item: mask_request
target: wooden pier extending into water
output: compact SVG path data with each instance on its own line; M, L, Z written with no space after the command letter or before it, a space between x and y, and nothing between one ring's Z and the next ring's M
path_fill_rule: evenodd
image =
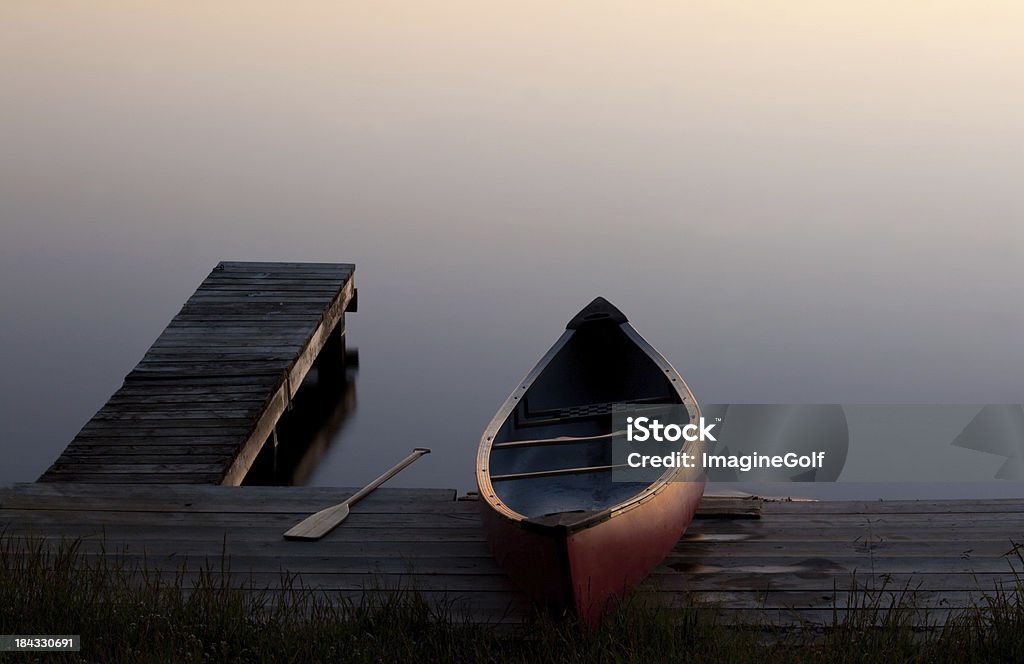
M344 312L353 310L356 296L353 264L222 262L210 273L127 377L123 385L84 427L40 480L47 482L240 484L264 444L273 438L275 426L295 396L314 361L330 341L345 334Z
M352 264L221 263L214 269L103 408L87 424L38 483L0 489L0 530L6 537L35 536L54 542L80 538L83 556L116 556L120 561L192 576L209 567L255 589L282 589L288 574L328 597L353 599L404 588L450 604L474 621L507 623L523 620L533 611L491 558L479 521L479 504L442 489L380 489L355 507L346 522L318 542L285 541L281 534L303 518L354 493L342 488L212 486L239 485L262 447L275 436L275 429L317 357L344 334L344 313L355 308ZM850 589L867 590L884 611L894 599L932 610L931 621L965 608L1005 586L1012 590L1019 570L1018 541L1024 541L1024 500L855 502L768 502L734 499L706 501L678 546L644 583L641 591L673 605L688 604L693 597L740 620L774 624L831 623L834 608L847 609Z

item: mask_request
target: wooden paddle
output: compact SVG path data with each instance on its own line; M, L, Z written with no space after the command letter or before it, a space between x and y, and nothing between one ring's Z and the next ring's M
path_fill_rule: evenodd
M324 509L308 517L284 533L285 539L312 541L320 539L347 518L351 507L396 474L425 454L431 453L429 448L415 448L412 453L385 473L341 503Z

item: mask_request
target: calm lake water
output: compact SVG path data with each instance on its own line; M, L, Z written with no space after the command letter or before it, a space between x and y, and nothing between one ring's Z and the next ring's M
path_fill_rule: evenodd
M321 485L360 485L419 445L435 450L393 481L397 486L473 487L473 459L480 432L509 391L557 337L570 315L596 295L608 297L675 364L700 400L709 403L1024 403L1024 308L1020 307L1024 239L1020 168L1024 154L1024 42L1018 38L1024 10L1012 2L806 3L474 3L442 2L182 3L5 2L0 8L0 310L2 321L0 482L33 481L103 403L218 259L356 262L361 311L349 317L349 346L360 351L354 410L309 481ZM841 490L864 496L966 492L967 488L871 486Z

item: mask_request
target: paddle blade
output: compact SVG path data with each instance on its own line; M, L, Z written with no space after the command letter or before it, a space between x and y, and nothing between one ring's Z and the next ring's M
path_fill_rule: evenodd
M310 516L284 533L284 538L292 540L317 540L321 538L342 522L349 514L349 506L347 502L324 509Z

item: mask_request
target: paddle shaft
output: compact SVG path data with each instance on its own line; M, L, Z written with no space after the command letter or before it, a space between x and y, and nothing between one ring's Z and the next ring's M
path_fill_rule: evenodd
M350 508L389 479L414 462L419 458L425 454L430 453L431 450L427 448L415 448L407 457L346 500L345 502Z
M338 505L326 508L308 517L285 533L284 537L288 539L315 540L320 539L343 521L348 515L350 508L392 477L424 455L430 453L430 448L416 448L408 456L393 467Z

